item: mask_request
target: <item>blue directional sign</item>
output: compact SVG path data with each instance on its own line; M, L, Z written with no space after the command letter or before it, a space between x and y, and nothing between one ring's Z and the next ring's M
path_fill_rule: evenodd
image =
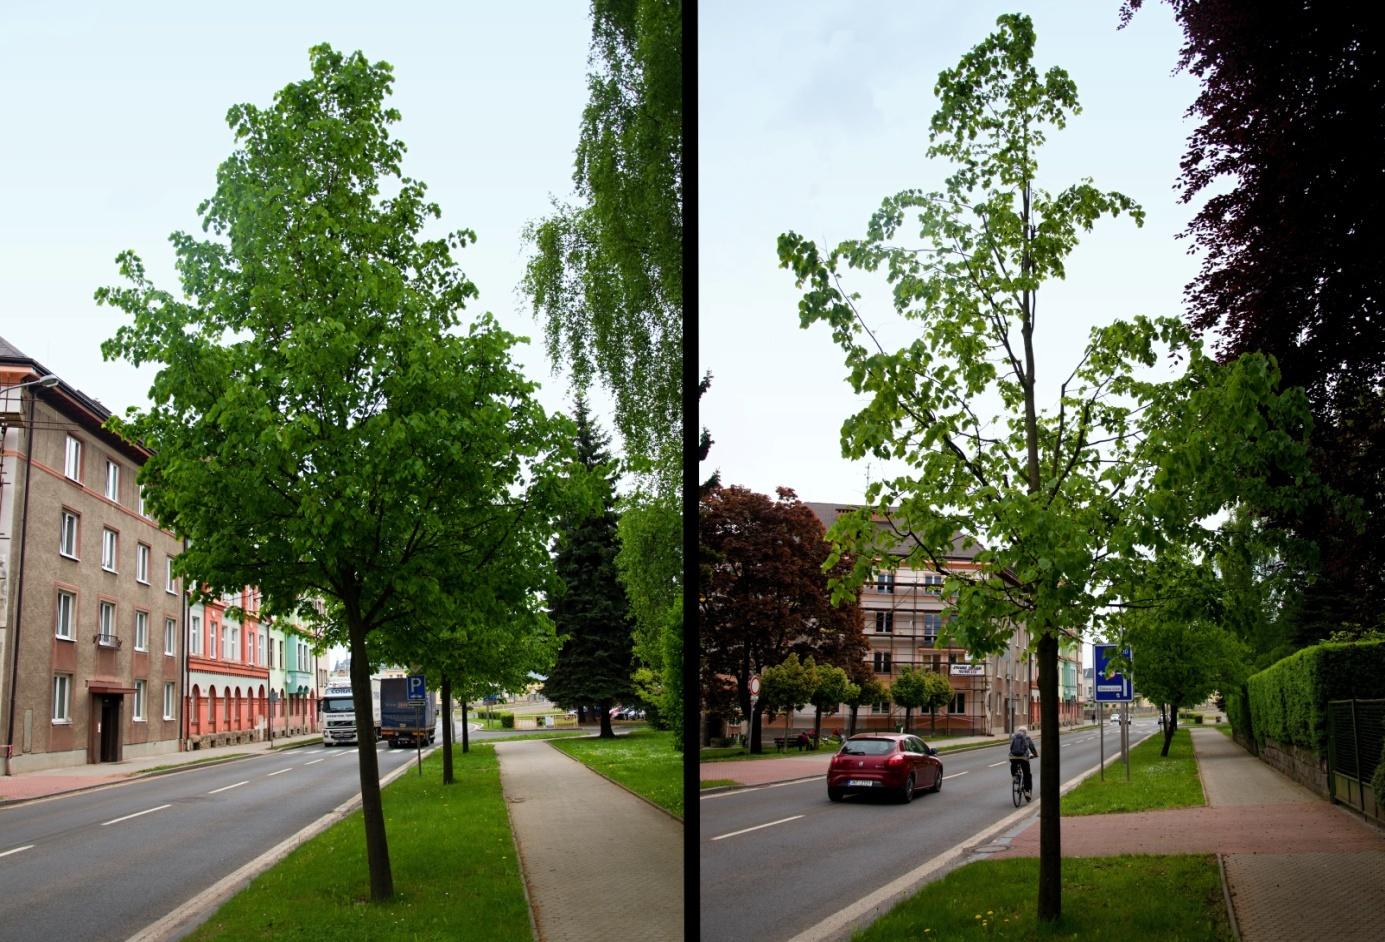
M422 701L426 699L425 684L425 680L424 675L408 675L406 687L407 695L407 699L411 701Z
M1128 702L1134 699L1131 679L1126 674L1108 671L1108 661L1115 657L1116 645L1095 644L1094 649L1095 658L1094 673L1095 699L1099 702ZM1127 647L1124 652L1125 659L1130 660L1130 651Z

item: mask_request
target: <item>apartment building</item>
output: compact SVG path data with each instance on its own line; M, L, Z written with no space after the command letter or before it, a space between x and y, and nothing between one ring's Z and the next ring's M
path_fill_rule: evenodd
M945 675L954 689L951 702L933 715L915 719L916 728L951 733L991 734L1011 731L1018 725L1036 726L1039 721L1038 665L1024 624L1012 623L1004 652L982 657L947 639L945 629L949 606L942 594L943 575L933 569L899 565L878 571L874 580L862 587L861 600L870 669L875 678L888 686L906 665ZM1060 722L1075 723L1080 717L1077 678L1080 674L1081 644L1075 641L1060 646ZM904 722L905 710L892 702L863 706L858 714L857 731L895 729ZM947 556L945 567L956 572L975 571L974 557L979 548L958 536ZM827 528L843 513L856 509L848 505L806 502ZM844 731L849 717L844 707L824 718L824 730ZM813 713L804 711L790 722L800 728L811 724ZM902 542L896 549L901 561L908 549Z
M109 410L0 338L0 737L0 755L6 774L116 760L179 750L184 610L182 587L172 574L172 562L182 543L147 514L136 478L150 452L103 429Z

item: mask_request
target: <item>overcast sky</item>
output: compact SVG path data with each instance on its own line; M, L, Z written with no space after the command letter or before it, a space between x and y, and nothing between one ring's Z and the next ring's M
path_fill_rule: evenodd
M233 103L269 106L277 89L309 77L308 49L321 42L395 66L395 86L389 104L403 112L394 133L408 145L403 172L426 183L444 215L433 232L472 227L480 240L457 257L481 293L469 311L491 310L506 328L537 341L519 355L549 408L567 408L571 400L565 376L552 376L532 313L515 293L524 265L520 229L548 211L550 196L569 197L580 113L584 105L590 26L588 3L533 0L512 3L424 2L398 6L356 2L241 2L231 6L164 2L113 4L87 0L64 4L3 4L0 11L0 121L5 129L0 171L0 336L114 411L145 403L153 371L102 361L99 346L126 317L91 300L98 286L119 283L114 256L127 247L141 255L155 284L177 289L168 235L178 229L202 235L195 207L214 192L216 168L234 149L224 115ZM598 396L593 405L610 427L605 399Z
M1041 72L1058 64L1075 80L1084 113L1053 134L1039 160L1039 184L1053 193L1084 177L1135 198L1147 212L1146 225L1104 217L1069 260L1067 281L1042 290L1037 348L1040 402L1056 397L1057 385L1070 373L1092 325L1139 314L1182 316L1182 290L1198 268L1187 241L1175 239L1195 209L1177 202L1178 163L1194 123L1183 115L1199 91L1195 78L1172 74L1182 37L1164 3L1148 3L1126 29L1117 31L1119 0L1071 2L779 2L748 4L716 0L702 3L699 24L699 369L715 376L698 418L716 440L703 473L718 467L723 482L770 494L783 484L807 501L860 502L872 468L840 457L840 423L862 405L847 387L842 357L824 324L800 330L793 276L777 266L776 238L791 229L826 246L864 235L866 222L884 197L907 188L941 189L950 166L925 158L936 76L995 29L997 15L1016 10L1031 14L1037 34L1035 63ZM905 336L888 302L866 290L866 322L902 343ZM884 282L858 276L844 283L850 290Z

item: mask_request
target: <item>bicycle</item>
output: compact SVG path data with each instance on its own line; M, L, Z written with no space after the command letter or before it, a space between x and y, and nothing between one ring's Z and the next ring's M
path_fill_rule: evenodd
M1012 800L1015 807L1019 807L1026 800L1023 785L1023 769L1020 763L1025 760L1011 756L1012 780Z

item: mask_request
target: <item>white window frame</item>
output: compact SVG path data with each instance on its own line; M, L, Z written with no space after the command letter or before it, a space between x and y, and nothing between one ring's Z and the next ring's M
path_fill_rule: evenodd
M98 604L98 635L104 639L115 639L114 633L116 608L114 603L102 599Z
M149 613L142 611L135 611L135 618L134 647L135 651L147 651L148 647L148 629Z
M218 635L220 633L218 624L209 619L207 623L208 629L210 633L207 656L211 659L218 659L218 648L219 644Z
M145 505L145 499L142 485L137 483L137 512L142 517L148 517Z
M65 453L65 476L71 480L81 483L82 459L82 441L69 434L66 438Z
M119 486L120 466L108 458L105 463L106 469L104 494L107 498L118 503L119 499Z
M170 594L176 594L175 582L172 569L172 556L166 557L166 591Z
M75 640L76 605L77 599L76 594L59 588L57 594L55 616L55 637L66 640ZM64 619L64 600L67 601L66 619Z
M137 722L145 722L145 703L147 688L147 681L143 679L136 679L134 683L135 689L133 712L132 721Z
M176 638L177 624L175 619L166 617L165 620L164 643L163 653L167 656L176 656Z
M60 555L73 559L78 559L80 515L72 511L62 509L60 519L60 532L59 551ZM71 522L69 531L69 521Z
M265 666L266 662L266 632L262 630L259 635L257 643L258 647L258 666Z
M223 631L225 656L224 659L228 661L238 661L240 656L240 625L232 625L229 632Z
M113 573L117 572L116 566L118 551L118 532L103 526L102 535L101 569Z
M70 701L72 682L72 675L59 673L54 675L53 694L52 720L54 724L71 724Z
M147 585L149 584L149 568L151 553L151 549L148 545L141 543L137 543L136 568L135 578L137 582Z
M189 631L190 643L189 645L190 649L189 653L193 655L201 656L203 647L202 630L202 618L198 615L191 615Z
M172 682L165 682L164 686L163 705L163 714L162 718L165 720L172 720L176 718L175 713L175 684Z

